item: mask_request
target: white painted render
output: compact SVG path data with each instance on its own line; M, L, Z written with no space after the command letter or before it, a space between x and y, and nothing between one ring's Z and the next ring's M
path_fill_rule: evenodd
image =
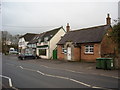
M37 54L38 55L42 58L48 59L49 58L48 54L49 56L49 48L37 48L36 52ZM46 49L46 56L42 55L39 55L39 49Z
M54 36L50 41L50 47L49 45L50 49L50 52L49 55L51 59L53 51L57 46L57 43L60 41L61 37L65 35L65 31L61 28Z
M20 38L18 44L19 49L21 46L23 50L24 49L25 49L27 45L28 41L27 43L24 38Z
M47 51L46 50L47 55L46 56L40 55L41 58L50 59L52 56L53 51L57 46L57 44L61 38L61 37L65 35L65 31L61 28L51 39L51 40L46 43L42 42L40 44L38 43L37 42L37 46L48 45L48 48L46 49ZM37 54L38 56L39 54L39 49L41 48L37 48L36 52Z

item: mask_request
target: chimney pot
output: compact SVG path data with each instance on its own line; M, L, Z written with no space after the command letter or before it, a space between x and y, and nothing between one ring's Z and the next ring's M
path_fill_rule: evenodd
M70 28L69 23L67 23L66 30L68 33L70 30Z
M106 24L109 25L111 24L111 19L109 14L108 12L106 20Z

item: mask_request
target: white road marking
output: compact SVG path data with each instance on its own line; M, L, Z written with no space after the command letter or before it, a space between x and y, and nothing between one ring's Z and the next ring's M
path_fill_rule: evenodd
M57 78L69 80L74 82L77 83L81 84L90 88L97 88L106 89L106 90L108 89L100 87L94 86L92 86L83 82L70 78L61 76L54 75L48 74L46 74L40 71L36 71L39 73L44 76L52 77Z
M88 87L90 87L92 86L85 83L81 82L71 78L60 76L48 74L46 74L40 71L36 71L39 73L45 76L58 78L63 79L65 79L78 83Z
M28 69L30 68L25 68L21 66L17 66L20 67L22 69L23 69L36 72L39 73L44 76L54 77L57 78L64 79L72 81L76 83L78 83L91 88L99 88L104 89L102 87L92 86L83 82L70 78L61 76L54 75L48 74L46 74L38 70ZM75 72L77 71L68 70L67 71ZM50 68L52 67L45 66L44 64L44 67ZM11 83L10 83L11 85L13 84ZM80 71L79 73L81 73ZM42 66L43 66L43 65L42 64ZM10 78L10 80L11 80L11 79ZM105 89L106 89L106 88L105 87Z
M115 90L113 89L105 88L94 86L91 87L93 88L106 90Z
M35 71L36 73L36 70L26 68L22 67L23 69L31 71Z
M69 78L61 76L59 76L48 74L44 74L47 76L59 78L64 79L69 79Z
M24 68L22 66L18 66L22 69Z
M40 71L36 71L39 73L45 76L54 77L56 78L65 79L78 83L88 87L90 87L92 86L85 83L79 81L71 78L60 76L48 74L46 74Z
M39 71L36 71L39 73L43 75L45 74Z
M78 81L74 79L70 79L70 80L83 85L89 87L91 87L91 85Z
M46 68L49 68L54 69L67 71L77 73L82 73L84 72L79 72L67 69L63 69L55 68L43 65L39 65Z
M9 86L12 87L12 82L11 78L6 76L0 75L0 77L2 77L8 79L9 82Z
M67 71L77 73L82 73L87 74L87 73L75 71L67 69L62 69L50 67L49 66L41 65L42 67L54 69ZM119 77L111 76L102 74L94 73L90 73L93 75L99 75L103 76L110 77L118 79L120 79Z
M47 68L51 68L53 67L49 67L44 65L39 65Z

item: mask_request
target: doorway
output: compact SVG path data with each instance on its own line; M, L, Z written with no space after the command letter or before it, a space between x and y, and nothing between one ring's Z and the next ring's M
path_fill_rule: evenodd
M71 47L67 47L67 59L70 60L71 60Z

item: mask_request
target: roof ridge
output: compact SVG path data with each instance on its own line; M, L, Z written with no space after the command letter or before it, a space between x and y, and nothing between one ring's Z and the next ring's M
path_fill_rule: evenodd
M74 30L73 30L69 32L74 32L78 31L91 29L96 28L102 27L105 26L110 26L108 25L99 25L101 26L96 26L85 28Z
M27 33L23 35L29 34L33 34L37 35L37 33Z
M45 33L49 32L62 28L62 26L55 28L45 32Z

